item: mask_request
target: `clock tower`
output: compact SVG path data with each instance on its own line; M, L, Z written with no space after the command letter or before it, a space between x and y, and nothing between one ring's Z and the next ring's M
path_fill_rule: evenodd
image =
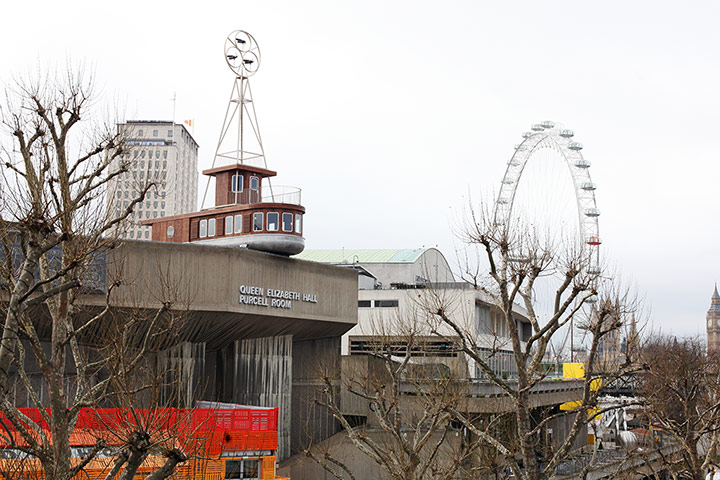
M708 353L720 353L720 295L718 292L717 285L715 285L715 289L711 301L711 305L706 317L707 324L707 331Z

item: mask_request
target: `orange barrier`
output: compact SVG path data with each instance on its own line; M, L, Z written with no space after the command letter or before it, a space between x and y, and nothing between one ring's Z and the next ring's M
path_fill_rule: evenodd
M203 479L210 480L222 480L230 478L278 479L275 475L278 419L278 409L245 407L217 409L84 409L79 412L75 428L69 439L73 455L72 464L77 465L101 439L109 448L101 450L76 477L89 480L104 479L116 459L111 452L123 443L124 436L138 429L151 433L153 440L169 448L180 448L192 458L176 468L173 478L177 480ZM28 456L21 451L28 444L7 418L0 414L0 422L5 426L0 433L0 472L15 472L18 478L37 479L44 478L39 460ZM143 463L136 473L143 477L160 467L166 461L162 455L151 455ZM20 409L21 413L34 423L50 437L46 420L38 409ZM29 429L34 440L41 441L41 435L37 432ZM29 422L20 422L27 427Z

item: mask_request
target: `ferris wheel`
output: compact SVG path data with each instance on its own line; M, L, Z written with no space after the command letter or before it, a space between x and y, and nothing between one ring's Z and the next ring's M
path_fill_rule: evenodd
M595 195L596 184L592 182L590 175L590 162L582 156L583 145L574 140L574 132L550 121L545 121L541 123L532 125L531 129L523 134L523 141L515 147L514 153L508 162L495 205L494 219L497 225L506 225L511 221L513 207L521 178L531 157L542 149L551 149L561 156L567 165L572 180L583 247L590 261L588 268L588 274L599 275L601 271L599 260L599 249L601 242L599 234L599 221L600 211L597 207Z

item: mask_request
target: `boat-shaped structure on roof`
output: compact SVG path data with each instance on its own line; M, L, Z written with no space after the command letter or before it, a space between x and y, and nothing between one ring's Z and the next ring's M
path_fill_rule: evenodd
M246 32L238 30L229 35L225 43L225 55L227 63L236 76L212 167L202 173L215 180L215 206L188 214L144 220L143 224L152 226L152 241L192 242L241 247L283 255L296 255L304 250L303 219L306 210L301 204L301 192L300 188L272 185L271 178L276 176L276 172L267 168L250 86L249 79L258 69L260 61L260 51L254 38ZM207 186L203 200L203 207L208 191Z

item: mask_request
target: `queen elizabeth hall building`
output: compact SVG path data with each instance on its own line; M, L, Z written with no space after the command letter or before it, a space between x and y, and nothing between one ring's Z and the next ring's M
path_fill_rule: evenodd
M279 408L278 429L278 461L302 450L307 439L320 440L337 433L339 426L326 409L314 405L315 393L320 385L319 376L324 370L339 373L341 336L357 323L357 274L352 270L244 249L184 243L145 242L126 241L119 247L97 257L84 281L85 291L77 304L88 316L105 308L107 287L118 278L124 282L110 294L110 315L116 319L131 315L144 315L150 318L168 300L172 301L170 310L164 316L180 318L178 328L168 331L167 338L148 354L155 365L173 372L173 402L182 407L192 407L209 402L229 403ZM17 381L14 402L21 407L35 407ZM42 390L42 376L27 359L26 366L33 383ZM49 340L50 328L45 328L45 338Z

